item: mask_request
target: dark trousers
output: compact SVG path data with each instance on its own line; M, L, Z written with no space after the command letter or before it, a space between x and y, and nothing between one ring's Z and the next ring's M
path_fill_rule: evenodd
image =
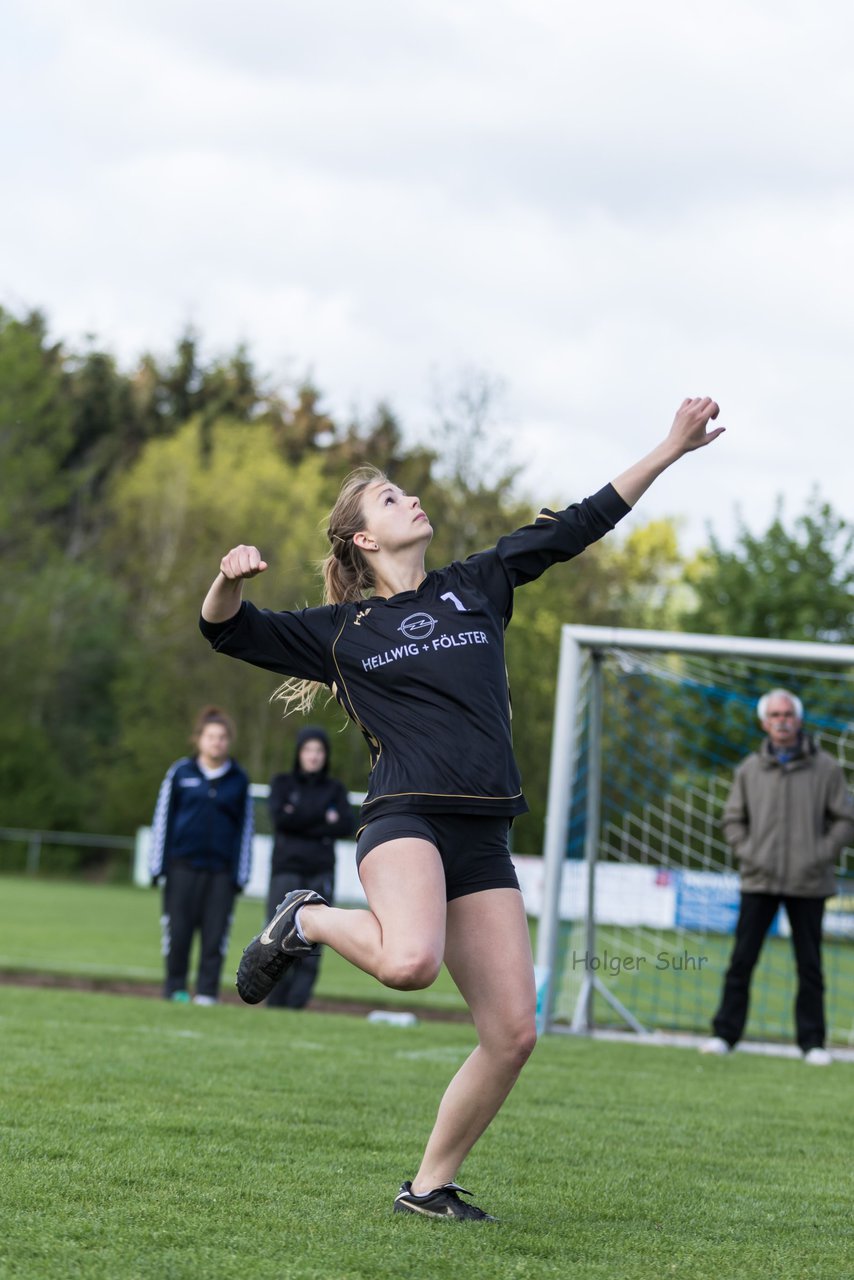
M307 1005L319 973L322 947L312 954L296 958L270 993L266 1001L267 1007L300 1009ZM312 889L332 903L334 891L334 873L330 871L321 874L309 875L285 872L272 874L267 901L267 920L272 917L278 905L288 893L298 889Z
M198 870L177 860L169 866L163 895L162 948L166 963L164 995L167 999L176 992L188 990L188 971L192 941L196 930L201 935L196 994L217 998L219 991L221 970L228 944L236 889L230 872Z
M713 1021L714 1033L732 1046L741 1038L748 1012L750 981L764 941L780 903L784 904L791 927L791 938L797 967L798 985L795 1009L797 1042L803 1051L823 1046L825 1038L824 987L822 968L821 943L824 899L758 893L742 893L733 952L725 978L721 1004Z

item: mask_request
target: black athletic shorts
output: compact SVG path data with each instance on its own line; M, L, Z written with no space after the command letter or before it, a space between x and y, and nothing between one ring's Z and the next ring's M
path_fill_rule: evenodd
M443 813L424 814L392 814L372 820L360 832L357 842L357 868L372 849L388 841L408 837L426 840L437 848L444 866L447 900L488 889L509 887L519 890L519 883L508 849L509 817L489 817Z

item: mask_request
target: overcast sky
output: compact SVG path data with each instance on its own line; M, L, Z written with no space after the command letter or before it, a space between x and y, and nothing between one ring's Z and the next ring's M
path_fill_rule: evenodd
M729 541L736 505L754 529L767 524L779 493L794 517L815 485L848 519L854 518L852 269L854 265L854 10L843 1L720 0L714 5L681 0L309 0L6 0L0 51L0 100L3 104L0 305L46 309L55 335L76 345L90 332L128 364L146 348L166 352L189 322L198 328L210 355L248 341L259 364L284 382L310 373L341 416L388 399L414 437L429 429L434 374L449 385L467 367L505 382L500 416L527 490L538 502L581 497L658 441L684 395L712 394L721 402L725 437L670 471L644 500L643 515L682 515L686 544L702 541L707 522Z

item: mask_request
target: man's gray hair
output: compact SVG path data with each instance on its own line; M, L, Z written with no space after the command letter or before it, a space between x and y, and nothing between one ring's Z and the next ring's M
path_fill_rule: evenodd
M756 709L759 722L765 721L768 705L771 699L780 696L784 697L790 701L799 720L803 722L804 714L803 705L800 699L794 693L782 688L776 688L763 695L758 701Z

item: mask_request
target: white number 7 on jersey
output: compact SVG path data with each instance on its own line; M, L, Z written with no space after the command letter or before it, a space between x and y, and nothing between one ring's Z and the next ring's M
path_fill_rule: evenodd
M458 611L463 612L467 611L465 607L454 593L449 591L441 595L440 599L444 601L451 601L455 606Z

